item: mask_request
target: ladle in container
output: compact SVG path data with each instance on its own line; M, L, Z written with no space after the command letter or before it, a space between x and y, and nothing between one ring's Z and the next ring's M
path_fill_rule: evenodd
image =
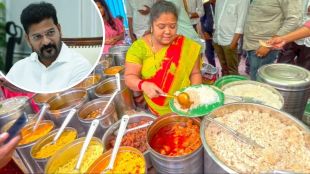
M128 133L129 132L143 128L150 126L153 122L154 121L149 121L141 125L128 129L127 128L124 134ZM116 131L115 130L113 134L116 135L118 134L119 130L118 128Z
M115 73L115 76L117 84L117 88L112 95L109 100L104 109L102 110L101 115L104 115L106 111L112 102L113 100L120 90L121 89L120 84L120 76L118 72L116 75ZM96 117L98 117L97 115Z
M99 124L99 120L98 119L94 119L96 120L93 120L89 129L86 137L80 152L79 155L79 156L78 160L74 169L75 172L80 173L80 167L82 163L83 158L90 142L92 137L93 137L95 131Z
M228 133L232 135L240 141L247 144L261 148L265 148L264 147L256 143L255 141L248 137L242 134L228 126L222 123L217 121L209 115L210 116L206 116L206 119L210 121L210 122L215 124L217 126L223 128L223 130L224 130Z
M190 98L189 94L185 92L182 92L177 95L163 94L159 94L162 96L172 98L176 98L178 102L181 106L184 110L185 109L191 108L190 107L193 103L190 99Z
M49 107L49 105L45 103L44 103L41 109L37 120L32 130L33 132L38 128L39 124L41 121L43 117L46 112L46 111Z
M68 114L66 118L62 124L59 130L53 139L51 143L54 144L55 144L61 135L68 124L76 112L76 109L72 108Z
M117 135L113 150L112 149L112 153L108 166L100 173L102 174L106 173L108 171L113 169L114 164L118 151L119 148L121 144L122 138L124 134L129 120L129 116L128 115L124 115L121 120L119 131Z

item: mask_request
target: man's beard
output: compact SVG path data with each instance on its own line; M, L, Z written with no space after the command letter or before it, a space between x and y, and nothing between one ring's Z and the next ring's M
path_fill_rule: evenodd
M33 52L34 51L38 54L39 59L44 60L56 60L56 59L58 56L60 52L61 48L61 42L60 40L57 44L53 44L51 43L47 45L42 46L40 49L41 50L35 50L33 48Z

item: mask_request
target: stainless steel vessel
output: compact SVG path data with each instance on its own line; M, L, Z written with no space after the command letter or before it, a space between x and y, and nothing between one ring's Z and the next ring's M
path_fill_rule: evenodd
M121 79L121 89L115 97L114 100L115 106L119 117L120 116L125 115L127 111L130 111L135 109L135 106L132 93L126 85L124 79ZM110 78L109 78L103 81L97 86L95 90L95 94L98 98L102 98L105 100L109 100L114 92L117 88L116 82L116 78L114 77Z
M268 106L258 104L250 103L231 103L233 104L228 104L218 108L211 112L209 115L205 116L220 117L226 114L242 109L255 112L254 111L258 112L269 113L274 117L279 119L288 125L295 125L300 129L305 131L306 132L310 133L310 129L299 120L287 113ZM207 142L206 137L208 136L205 131L208 126L210 122L209 123L208 119L204 118L201 123L200 131L200 135L204 148L204 173L208 174L227 173L237 173L239 172L234 170L218 158L212 150L208 143Z
M114 58L115 64L117 66L125 65L125 61L127 50L128 50L130 46L128 45L116 45L118 46L114 46L109 49L109 53L112 57L113 60Z
M283 110L291 114L297 118L301 120L304 112L307 101L310 95L310 73L308 70L298 66L287 64L280 64L271 64L262 66L258 71L257 76L257 80L261 82L266 83L272 86L280 92L284 98L284 105Z
M149 128L147 134L147 143L149 150L149 154L151 158L152 164L155 169L157 173L168 174L194 173L195 174L199 173L203 173L203 147L201 144L200 147L189 154L180 156L173 157L169 156L163 155L154 150L150 145L151 138L159 131L159 129L169 124L176 123L184 122L184 123L188 121L188 119L193 119L193 124L200 125L200 121L199 119L183 117L176 115L172 114L172 115L163 116L158 118Z
M0 108L0 129L6 124L11 121L16 119L17 118L24 112L28 113L26 114L30 114L34 113L28 99L30 99L29 98L25 96L22 96L18 97L11 98L1 101L0 102L1 107Z
M94 118L90 119L85 119L87 115L88 115L95 111L96 110L101 109L100 113L97 113L100 115L96 118L100 120L100 126L98 126L95 132L94 136L101 138L104 134L107 129L118 120L118 116L116 112L114 103L111 103L108 107L106 111L103 115L101 115L101 111L105 108L108 102L101 98L99 98L91 101L82 106L79 110L77 115L79 120L85 131L86 132L88 131Z
M49 108L46 112L48 114L48 118L54 122L57 128L59 128L72 108L76 109L78 110L82 105L88 101L88 98L86 90L81 88L74 88L57 94L53 97L48 100L47 103L50 107ZM69 127L73 127L76 128L79 134L79 137L85 135L85 132L77 117L77 113L75 113L75 114L68 125Z
M103 146L104 144L105 149L109 149L109 141L111 140L112 136L116 136L112 134L119 128L120 124L120 120L119 120L107 129L107 130L104 134L102 138ZM156 116L150 114L144 113L140 113L136 114L130 115L130 118L128 124L135 123L141 121L142 119L146 119L155 120L156 118ZM143 153L143 154L147 164L147 168L153 167L152 166L151 161L149 156L149 152L148 150Z

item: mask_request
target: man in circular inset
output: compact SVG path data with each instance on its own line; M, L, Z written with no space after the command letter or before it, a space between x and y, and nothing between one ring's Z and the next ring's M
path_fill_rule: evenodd
M69 49L68 46L61 41L62 36L61 27L58 21L55 8L52 4L44 2L29 4L22 12L20 19L26 34L26 39L28 44L32 49L33 53L29 56L15 63L6 76L10 82L19 87L34 92L52 92L59 91L72 86L78 83L89 74L91 70L91 66L87 59L83 57L79 54Z

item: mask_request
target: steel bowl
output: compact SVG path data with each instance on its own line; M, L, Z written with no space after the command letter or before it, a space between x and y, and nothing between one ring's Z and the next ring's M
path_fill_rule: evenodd
M107 129L102 138L102 141L105 148L106 149L108 150L111 149L109 143L112 138L113 135L114 137L114 132L119 128L120 124L120 120L119 120ZM145 113L138 113L140 114L136 114L130 115L128 123L129 124L138 122L143 119L155 120L157 117L153 115ZM143 154L147 164L147 168L153 167L152 166L151 161L149 156L149 152L148 150L143 153Z

